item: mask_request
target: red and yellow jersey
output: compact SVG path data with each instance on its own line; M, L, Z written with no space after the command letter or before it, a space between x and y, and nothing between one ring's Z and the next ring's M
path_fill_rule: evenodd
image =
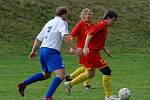
M95 49L100 50L105 46L105 42L108 34L108 27L106 22L104 21L100 21L100 22L90 29L88 33L90 35L92 35L92 38L89 43L88 48L91 49Z
M75 38L76 36L77 40L77 47L79 48L83 48L84 46L87 34L91 27L94 26L94 23L89 24L87 23L83 20L79 21L81 22L78 22L72 30L71 32L71 36Z

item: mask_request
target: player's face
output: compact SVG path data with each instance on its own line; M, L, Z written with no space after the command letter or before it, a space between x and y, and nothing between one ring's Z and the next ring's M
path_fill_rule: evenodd
M83 20L84 18L85 22L90 23L91 22L93 18L93 14L91 12L87 12L83 15Z
M112 26L115 22L117 19L115 18L108 18L107 20L107 24L108 26Z
M63 20L67 21L67 14L63 14L62 17Z

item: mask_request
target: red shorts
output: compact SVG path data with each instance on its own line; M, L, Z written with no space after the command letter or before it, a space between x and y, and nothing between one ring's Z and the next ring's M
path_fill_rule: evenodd
M108 65L102 57L100 56L99 51L100 50L89 50L89 52L87 56L85 56L84 60L85 58L85 61L83 65L86 67L84 68L98 68L98 69L108 66Z
M83 65L85 64L85 56L84 55L80 55L79 58L79 63Z

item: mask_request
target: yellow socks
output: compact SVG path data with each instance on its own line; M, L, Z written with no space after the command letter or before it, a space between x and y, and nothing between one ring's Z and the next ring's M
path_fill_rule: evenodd
M109 75L103 75L103 85L106 97L107 96L111 96L112 95L111 82L111 76Z
M70 73L70 79L73 79L82 73L86 72L85 71L85 70L84 66L80 64L81 65L79 65L76 67L80 67L79 68L75 70L71 75ZM89 85L89 79L85 80L87 81L84 81L83 86Z
M84 66L80 64L81 65L78 65L79 68L75 70L71 75L70 73L70 78L73 79L85 71L85 70Z
M83 86L91 85L90 84L90 82L88 78L85 82L84 80Z
M80 83L88 79L88 75L86 71L85 72L81 74L75 78L71 81L70 82L70 86L72 86L78 83Z

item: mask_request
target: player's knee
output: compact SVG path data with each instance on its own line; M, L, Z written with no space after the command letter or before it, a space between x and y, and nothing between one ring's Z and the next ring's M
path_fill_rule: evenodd
M102 75L111 75L111 70L109 66L107 66L99 70L104 74Z
M90 74L89 76L88 74L88 78L90 78L94 77L94 74Z
M87 74L88 78L93 78L95 75L95 73L91 73Z
M43 72L43 76L46 78L50 78L51 74L49 73Z
M95 69L90 69L92 70L87 70L84 72L87 77L89 78L93 78L95 75Z
M59 76L61 75L55 77L59 77L62 81L63 79L64 81L65 77L64 75Z

